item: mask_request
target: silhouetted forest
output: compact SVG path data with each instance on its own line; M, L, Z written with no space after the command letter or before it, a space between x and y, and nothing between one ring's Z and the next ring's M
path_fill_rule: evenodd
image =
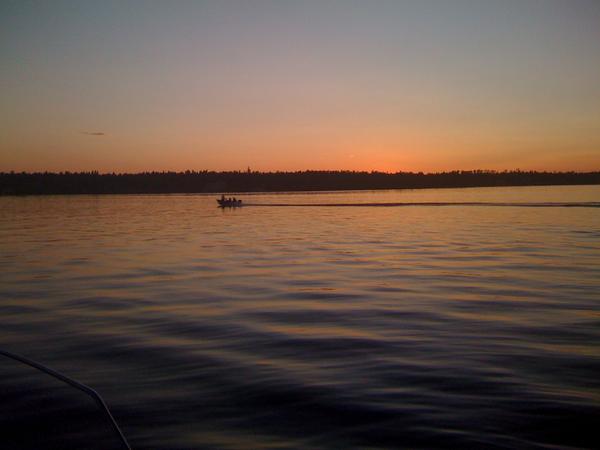
M32 173L20 172L0 173L0 193L4 195L71 194L130 194L153 193L200 193L282 191L306 191L428 188L507 186L600 184L600 171L581 173L576 172L494 171L481 170L432 173L399 172L395 173L343 171L257 172L245 171L215 172L211 171L151 172L124 174L89 172Z

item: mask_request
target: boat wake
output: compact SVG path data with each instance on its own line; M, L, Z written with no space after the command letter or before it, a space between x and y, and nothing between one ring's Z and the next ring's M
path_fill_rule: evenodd
M397 207L420 206L434 207L457 206L468 206L475 207L479 206L488 207L526 207L549 208L600 208L600 202L502 202L388 202L384 203L378 202L376 203L244 203L244 206L275 207Z

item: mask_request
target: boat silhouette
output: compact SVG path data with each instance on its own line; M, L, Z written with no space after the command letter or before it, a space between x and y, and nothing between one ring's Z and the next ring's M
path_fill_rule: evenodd
M242 205L242 200L237 199L233 198L227 198L226 199L224 195L219 199L217 199L217 203L220 205L218 206L223 208L227 207L241 207Z

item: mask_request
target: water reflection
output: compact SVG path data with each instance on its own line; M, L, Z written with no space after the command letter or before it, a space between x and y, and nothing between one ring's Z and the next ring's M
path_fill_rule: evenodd
M225 211L217 209L213 196L104 196L0 198L0 281L1 346L44 362L101 391L133 448L160 448L541 447L546 445L594 447L593 426L600 410L599 360L600 212L594 208L431 207L405 208L247 208ZM249 196L248 203L487 202L594 202L600 198L598 186L271 195Z

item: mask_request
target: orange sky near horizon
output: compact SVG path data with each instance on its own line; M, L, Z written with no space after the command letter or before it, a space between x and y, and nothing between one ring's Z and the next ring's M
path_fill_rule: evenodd
M72 171L129 172L173 170L319 170L438 171L484 169L503 170L600 171L600 3L586 0L536 2L532 0L474 4L468 1L376 2L370 6L356 0L289 4L258 0L250 2L201 2L171 5L131 1L33 3L3 3L0 7L0 53L4 65L0 75L0 171Z

